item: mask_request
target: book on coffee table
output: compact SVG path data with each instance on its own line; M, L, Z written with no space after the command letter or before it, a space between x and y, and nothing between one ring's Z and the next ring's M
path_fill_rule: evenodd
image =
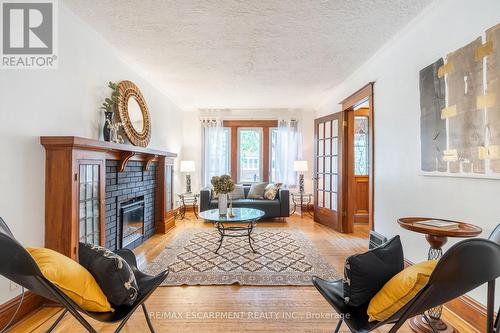
M455 222L444 221L440 220L425 220L423 221L415 222L415 224L422 225L435 228L450 230L458 229L459 228L459 224Z

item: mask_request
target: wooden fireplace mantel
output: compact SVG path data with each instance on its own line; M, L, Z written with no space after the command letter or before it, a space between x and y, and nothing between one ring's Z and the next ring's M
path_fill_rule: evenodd
M92 219L98 215L99 244L104 246L105 240L106 171L106 160L118 161L118 172L124 172L128 162L133 160L143 162L143 170L148 171L153 162L157 162L156 175L155 201L154 206L155 213L154 226L156 232L165 233L175 225L173 210L173 163L177 154L160 150L108 142L73 136L42 136L39 141L44 147L46 152L45 185L45 246L77 260L78 254L78 243L80 239L80 197L81 187L80 182L82 170L94 170L90 182L96 183L98 194L92 200L98 203L98 213L92 213ZM82 221L89 218L85 216ZM96 230L95 226L91 229Z
M177 154L165 151L123 144L115 143L80 137L72 136L42 136L40 139L40 143L47 149L61 149L68 148L82 150L101 152L106 153L106 159L120 160L120 171L124 170L129 160L143 160L147 162L145 165L145 170L148 170L151 162L156 161L159 156L171 158L177 157Z

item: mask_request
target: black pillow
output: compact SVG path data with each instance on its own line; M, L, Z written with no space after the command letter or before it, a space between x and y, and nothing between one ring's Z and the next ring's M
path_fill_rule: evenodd
M404 266L403 250L399 236L395 237L378 247L370 250L364 253L352 255L346 259L344 273L344 297L345 303L351 306L359 306L367 304L378 291L381 290L385 283L398 273L403 270Z
M122 257L103 247L90 244L79 243L79 263L89 271L96 280L110 303L115 306L128 305L132 305L138 296L138 286L134 275L129 265Z

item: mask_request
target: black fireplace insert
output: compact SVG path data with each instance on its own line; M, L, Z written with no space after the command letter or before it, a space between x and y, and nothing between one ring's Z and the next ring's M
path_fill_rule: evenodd
M143 238L144 234L144 198L142 195L141 197L137 197L122 203L120 206L121 214L121 237L120 248L124 248L131 244L137 240Z

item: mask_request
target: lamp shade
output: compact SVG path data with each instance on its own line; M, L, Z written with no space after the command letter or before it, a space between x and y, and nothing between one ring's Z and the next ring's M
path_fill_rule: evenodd
M194 161L186 160L188 161L181 161L180 164L180 172L194 172L195 170L195 165Z
M306 160L296 160L298 161L294 161L294 166L293 164L294 171L299 172L304 172L308 171L308 164Z

